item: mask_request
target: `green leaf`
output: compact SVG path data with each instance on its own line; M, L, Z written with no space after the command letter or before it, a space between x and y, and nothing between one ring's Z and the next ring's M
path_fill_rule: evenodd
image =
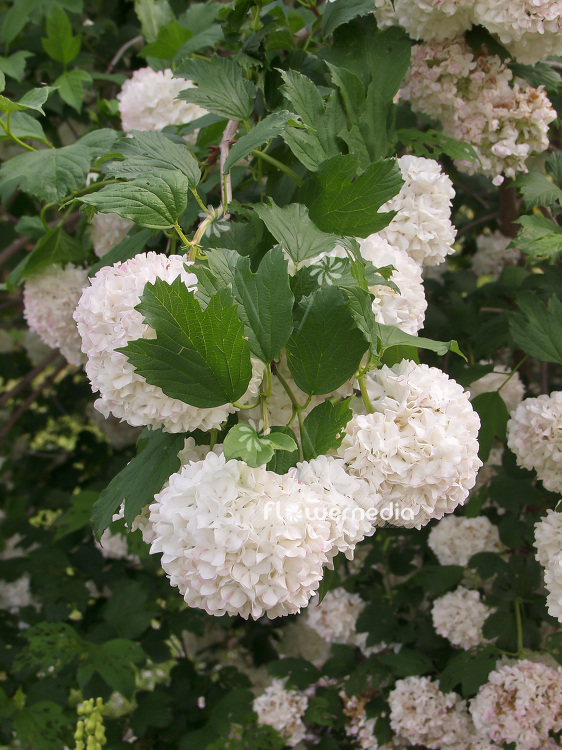
M114 265L117 262L123 262L142 252L148 241L152 236L152 232L147 229L143 229L134 233L133 235L126 237L117 244L96 263L91 267L88 275L92 278L102 267Z
M29 139L34 140L45 139L45 134L41 125L38 121L31 116L23 112L15 112L10 119L10 129L13 135L20 139ZM0 129L0 140L10 140L10 138L3 129ZM6 118L2 116L2 121L6 126Z
M189 187L196 188L201 178L201 174L197 161L186 146L171 140L163 133L152 131L137 131L133 130L129 137L119 140L114 146L114 153L123 155L123 160L114 160L105 163L103 168L105 172L118 178L131 179L164 171L179 171L187 177Z
M223 37L223 32L220 26L215 24L210 27L194 34L191 38L184 43L175 56L177 61L194 53L209 47L214 47L217 42L222 41Z
M412 129L401 129L396 132L397 139L403 143L411 153L417 156L436 159L439 155L444 154L451 159L474 162L478 162L479 158L473 146L466 142L460 142L440 132L431 129L424 131Z
M223 442L224 452L226 460L235 459L240 459L246 462L250 467L257 467L269 463L272 459L275 451L280 450L292 453L299 447L292 436L279 432L275 432L261 437L250 424L237 424L231 428Z
M321 675L320 671L312 664L304 659L291 657L287 658L282 658L272 662L267 665L268 671L273 677L283 678L287 678L286 687L290 689L295 689L303 690L310 685L318 681Z
M367 343L360 331L356 328L341 291L334 286L322 286L316 292L302 299L297 308L297 321L295 329L286 346L288 366L299 388L308 394L319 395L333 391L354 375L367 348Z
M395 160L384 160L373 163L359 176L354 180L357 170L358 160L356 156L349 154L336 156L324 162L317 171L311 197L308 203L310 218L321 229L326 232L337 232L344 235L365 237L387 226L394 216L396 212L377 213L378 209L398 192L403 184L401 173Z
M155 41L147 45L139 54L144 58L151 57L168 60L173 60L183 44L193 37L193 32L174 21L158 29L157 37Z
M68 722L61 706L51 701L39 701L23 708L14 718L14 729L17 737L22 746L32 748L36 750L52 750L52 748L65 746L69 740Z
M246 157L256 148L268 142L272 139L282 134L284 127L290 119L297 120L297 116L290 112L283 110L267 116L253 127L249 132L238 139L231 149L223 167L223 173L228 173L233 166L240 160Z
M269 362L280 353L290 336L293 328L292 311L294 298L289 285L288 264L281 248L273 248L263 257L256 274L251 272L249 258L240 258L236 266L232 288L234 295L239 307L239 315L245 326L245 331L252 353L264 362Z
M4 16L1 29L1 35L4 42L10 44L23 29L27 24L32 13L36 7L42 4L42 0L20 0L14 2Z
M157 39L160 28L168 25L174 21L174 14L167 0L135 0L135 11L140 23L143 36L149 42L153 42Z
M440 682L440 689L446 693L451 692L456 686L460 684L463 697L467 699L475 695L483 684L488 681L488 676L494 668L499 655L494 646L487 646L479 651L463 651L450 659L441 673Z
M534 214L530 216L522 216L514 222L522 226L512 244L535 261L544 261L555 262L562 253L562 227L546 217Z
M54 60L66 65L76 57L80 51L81 45L81 36L72 36L72 28L67 15L58 5L53 4L48 12L46 25L47 37L41 40L43 47L49 56Z
M543 305L533 292L525 292L517 296L516 301L520 311L509 315L509 327L511 335L517 347L521 348L525 353L542 361L562 364L562 302L554 295L550 298L547 305Z
M562 79L556 69L546 62L541 61L533 65L528 65L515 62L510 62L508 66L516 77L525 79L532 87L537 88L542 85L554 92L558 92L562 86Z
M231 58L222 58L215 55L208 61L196 59L183 60L178 66L176 75L193 81L197 84L197 88L189 88L179 93L179 98L196 104L218 115L228 119L243 120L248 120L251 114L256 93L255 86L247 78L245 71Z
M104 619L115 631L121 638L137 639L147 628L156 614L154 610L147 605L148 599L148 594L140 581L125 580L115 586L104 610Z
M305 461L327 453L331 450L337 449L342 441L346 426L352 416L352 412L349 406L350 398L334 404L327 400L312 409L305 419L303 425L302 442Z
M457 587L463 578L464 570L463 566L453 565L425 565L422 569L415 573L411 580L414 583L422 587L428 596L435 597L440 596Z
M291 428L286 426L276 426L271 426L271 432L269 436L281 434L287 435L294 441L296 448L293 450L287 449L276 451L271 459L267 464L267 469L281 475L286 474L291 467L295 466L300 459L300 452L295 434Z
M290 256L296 265L303 261L334 249L340 240L339 236L321 231L310 218L308 209L303 204L293 203L281 208L271 201L271 205L257 204L253 207L270 232Z
M317 605L320 605L324 599L326 595L334 586L336 582L336 573L335 569L325 568L323 577L320 582L318 590L318 600Z
M95 646L91 650L86 666L78 669L78 677L81 689L85 687L84 679L80 680L81 670L83 679L86 675L82 672L85 668L91 675L93 671L98 672L110 688L122 694L127 698L131 698L135 688L135 676L136 672L134 665L144 660L144 654L140 646L135 642L121 638L117 638Z
M20 50L7 57L0 56L0 70L6 75L20 82L23 80L25 72L26 62L28 58L33 56L33 53L25 50Z
M37 111L44 115L45 113L42 107L52 91L54 91L56 87L43 86L45 87L35 88L30 90L21 98L19 102L14 102L0 94L0 111L8 113L15 113L29 109Z
M381 654L377 657L380 663L392 670L393 674L400 678L406 677L412 675L422 675L432 670L432 664L431 660L427 655L419 653L409 648L404 647L397 653L390 652Z
M378 30L370 46L368 59L371 76L371 84L385 102L390 103L400 88L404 77L410 65L412 42L402 29L395 27L382 30Z
M42 271L51 264L63 265L67 263L78 263L84 260L86 255L85 249L80 241L66 233L61 226L50 228L39 241L33 250L12 272L9 277L9 283L15 287L22 280Z
M386 603L382 601L374 601L366 605L357 618L356 627L357 632L367 632L369 635L367 642L368 645L374 645L384 641L388 643L393 641L399 628L399 624L395 616L393 609Z
M478 436L479 446L479 457L484 462L488 460L492 446L496 437L505 442L506 438L506 428L509 417L509 413L500 393L494 391L492 392L482 393L473 398L471 403L474 409L480 416L481 424Z
M547 173L551 176L558 187L562 187L562 152L557 150L551 152L547 157L545 161L545 166Z
M87 71L76 69L75 70L67 71L57 78L54 84L63 100L77 111L80 112L82 107L84 96L84 89L91 84L93 80L91 75Z
M308 78L297 71L280 71L284 82L281 91L291 104L294 111L308 128L304 129L288 124L285 129L284 138L287 144L294 154L307 169L314 171L327 159L340 153L337 135L345 125L345 114L338 105L336 92L333 92L326 106L316 85Z
M109 484L100 494L99 499L94 503L91 520L95 533L99 537L111 522L113 515L123 502L125 505L125 520L129 526L142 509L153 501L154 497L173 473L179 469L180 461L176 454L183 448L184 435L166 433L159 430L148 432L148 437L142 449Z
M560 206L562 198L562 190L555 185L550 179L537 169L533 170L525 174L520 175L513 183L514 187L518 188L526 208L528 210L534 206Z
M322 20L322 32L324 37L330 36L336 28L343 24L347 23L358 16L370 15L373 11L373 4L368 0L336 0L326 4Z
M21 154L5 162L0 170L0 189L5 195L17 188L41 201L60 203L67 194L84 186L92 162L108 149L110 144L115 138L115 131L105 129L88 134L72 145L56 149L44 149L33 152ZM41 174L41 179L36 178Z
M85 490L71 496L71 503L70 508L57 518L53 525L54 535L55 542L75 531L90 525L89 524L93 504L100 497L98 492Z
M201 408L211 408L238 400L246 391L252 375L248 342L244 337L244 327L237 314L237 306L232 303L228 290L224 290L212 297L206 309L202 310L194 295L178 276L171 285L158 278L154 284L147 283L137 310L143 314L145 322L155 330L157 338L132 341L120 351L125 354L138 373L151 384L159 386L167 396Z
M101 213L116 213L121 216L132 220L141 226L157 229L169 229L173 227L187 206L188 178L180 171L162 171L151 177L138 178L131 181L106 186L98 192L81 197L82 202L92 206Z

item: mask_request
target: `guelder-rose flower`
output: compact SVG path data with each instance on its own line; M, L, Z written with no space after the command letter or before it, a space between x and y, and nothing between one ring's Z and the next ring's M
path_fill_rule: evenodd
M516 265L521 256L521 252L516 248L508 247L513 239L505 236L500 232L496 231L488 234L482 234L478 236L476 240L477 250L471 259L471 263L472 269L477 276L486 275L498 280L503 270L507 266Z
M498 391L510 413L514 412L523 399L525 392L524 385L517 371L510 377L511 372L509 368L503 365L494 365L494 372L488 373L482 377L472 382L469 387L470 398L473 399L480 394L489 392Z
M285 740L288 746L293 747L299 743L305 737L306 729L302 719L308 706L308 698L301 692L284 688L284 680L274 679L271 685L259 696L253 702L253 709L258 716L258 724L271 726L278 731Z
M440 565L455 565L466 566L472 556L481 552L487 552L502 553L506 549L500 541L498 527L491 523L487 517L482 515L475 518L470 518L450 515L441 520L431 529L428 539L429 546L437 557Z
M30 328L37 333L47 346L60 351L70 364L81 365L85 359L81 351L80 338L73 315L87 281L88 270L69 263L63 268L57 265L50 266L44 272L30 276L24 283L24 315Z
M413 39L434 40L442 40L451 38L469 29L472 24L472 16L473 0L394 0L394 11L390 0L375 0L375 14L379 27L383 28L387 26L401 25Z
M562 622L562 513L549 509L546 516L535 525L535 546L537 550L536 559L545 569L545 586L548 590L547 599L547 607L550 615Z
M475 482L477 472L482 463L478 457L477 438L480 422L461 386L437 369L405 360L391 368L385 366L366 377L366 387L374 412L367 414L356 414L348 424L338 455L344 459L350 474L367 480L374 491L380 493L381 520L385 518L384 505L400 509L389 521L396 525L420 528L434 518L440 518L464 502Z
M515 454L518 465L529 470L534 470L546 489L552 492L562 493L562 390L550 394L524 400L518 407L507 424L507 443L510 450Z
M135 223L130 220L122 217L117 214L109 213L96 213L92 219L91 234L95 254L100 258L105 255L126 237L129 231Z
M151 252L140 254L125 262L101 268L91 280L91 285L85 289L75 312L75 317L82 340L82 348L87 357L86 370L93 390L101 393L94 405L106 418L110 413L134 426L149 425L170 432L184 432L200 429L207 430L218 427L236 408L228 403L214 408L199 408L165 395L159 387L148 384L144 378L136 372L126 356L116 350L134 339L155 337L153 329L145 323L142 313L136 310L146 283L154 283L157 277L171 283L179 276L192 292L195 288L197 280L195 275L185 270L186 257L177 255L168 256ZM257 395L263 370L262 362L253 360L253 376L244 399Z
M437 599L433 602L431 613L434 626L437 633L447 639L454 645L466 650L473 648L485 642L482 630L485 622L492 610L481 602L479 592L461 586Z

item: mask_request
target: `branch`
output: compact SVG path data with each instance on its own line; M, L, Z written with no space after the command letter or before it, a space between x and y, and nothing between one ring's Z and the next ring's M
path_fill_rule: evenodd
M142 35L138 35L123 44L117 51L106 69L106 73L109 74L113 69L127 50L132 46L138 43L143 41Z
M48 354L46 358L40 362L37 366L28 372L11 390L4 393L0 396L0 408L6 404L29 384L59 356L59 352L55 350Z
M232 198L232 186L230 173L223 175L223 168L229 153L233 140L238 128L239 120L229 120L226 126L221 140L219 145L220 155L220 165L221 199L224 213Z
M44 380L42 384L33 391L11 416L9 420L0 432L0 445L3 443L12 428L40 394L45 389L51 385L62 370L67 367L67 362L65 361L60 364L50 376Z

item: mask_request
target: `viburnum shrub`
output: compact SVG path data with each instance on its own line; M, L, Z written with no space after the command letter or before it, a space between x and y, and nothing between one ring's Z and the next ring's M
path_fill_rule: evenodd
M6 0L0 25L0 191L2 223L0 329L0 482L4 499L0 522L0 749L279 750L285 746L305 749L552 750L562 738L562 374L562 164L558 112L562 105L562 8L560 0L334 0L207 0Z

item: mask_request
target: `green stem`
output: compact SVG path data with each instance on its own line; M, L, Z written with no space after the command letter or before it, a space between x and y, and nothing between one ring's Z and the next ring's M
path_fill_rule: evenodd
M105 186L121 182L121 180L113 179L109 179L96 182L77 191L73 191L70 196L64 199L60 205L63 209L66 205L83 196L96 191Z
M358 378L361 394L365 407L369 413L373 413L374 411L367 389L365 381L365 376L361 374Z
M12 113L7 113L6 122L0 119L0 125L3 129L8 137L12 139L16 143L25 149L29 151L36 151L36 149L20 140L19 138L12 133L10 126L10 114Z
M212 450L216 444L217 443L218 435L218 429L213 427L210 431L210 449Z
M258 400L253 403L249 404L239 404L241 403L235 401L231 402L234 407L239 410L250 410L255 408L259 406L261 401L261 396Z
M296 399L296 398L290 387L286 381L277 370L276 376L289 397L294 408L298 411L300 411L302 407L301 406Z
M198 204L206 214L210 214L210 212L206 205L204 204L199 195L196 189L197 188L190 188L190 189L194 196Z
M177 221L174 224L174 228L178 236L179 236L185 247L189 249L190 253L192 249L192 242L188 240L182 230Z
M509 381L511 379L526 360L528 357L528 355L525 355L516 366L512 371L510 374L502 384L498 387L497 392L499 393L501 390Z
M298 175L289 167L273 157L263 152L258 149L254 149L251 153L255 156L264 160L274 166L287 175L300 187L304 182L302 178Z
M521 601L519 598L514 600L515 612L516 623L517 637L517 646L518 656L521 656L523 649L523 632L522 628L521 605Z

